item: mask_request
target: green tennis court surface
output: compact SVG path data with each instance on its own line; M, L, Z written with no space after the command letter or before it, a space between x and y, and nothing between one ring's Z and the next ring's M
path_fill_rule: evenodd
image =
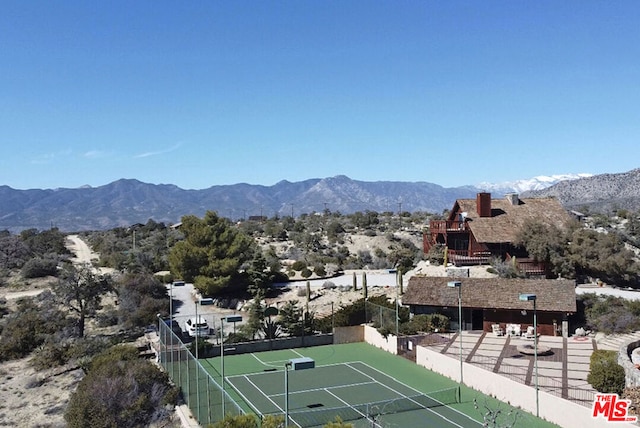
M289 427L322 427L337 416L357 427L482 427L483 414L474 407L474 399L483 406L488 403L506 415L508 406L464 387L459 392L458 384L449 379L424 369L409 361L390 354L364 343L357 343L235 355L224 354L225 389L247 413L285 415L285 364L291 359L306 357L314 359L316 368L288 371L288 393ZM527 413L520 413L517 426L550 427L556 426L542 421ZM203 366L215 379L220 380L221 362L219 357L203 361Z
M460 425L432 408L455 403L457 398L457 388L451 388L431 398L391 378L362 362L352 362L340 364L320 366L307 370L290 370L288 374L289 382L289 409L290 423L300 427L310 427L321 426L339 416L344 421L366 420L388 425L388 418L401 419L401 426L416 426L420 421L432 420L443 427ZM264 372L230 377L226 381L253 406L257 414L283 414L285 407L285 393L283 372ZM466 417L464 423L469 421Z

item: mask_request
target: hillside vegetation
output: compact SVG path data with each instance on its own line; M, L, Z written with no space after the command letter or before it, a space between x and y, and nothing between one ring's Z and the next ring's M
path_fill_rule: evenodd
M74 396L72 409L56 407L49 417L66 415L68 422L82 427L84 411L107 415L104 409L90 407L101 400L90 393L101 394L107 366L91 362L99 354L104 362L121 351L111 349L116 343L132 341L158 320L155 315L168 316L166 282L179 277L194 281L203 293L240 295L252 301L247 314L247 328L240 329L229 341L280 334L306 335L338 325L362 322L364 299L337 311L334 320L318 318L297 304L288 305L276 323L267 324L261 304L273 281L325 277L346 269L397 269L401 272L409 270L425 258L436 264L444 258L441 253L424 255L421 249L422 233L430 219L438 216L421 213L360 212L348 215L326 211L320 214L264 218L254 221L232 222L210 211L202 218L184 218L184 228L175 229L153 221L124 228L84 233L84 237L100 255L98 264L116 269L117 275L99 275L89 266L74 265L65 244L66 235L55 228L43 231L27 230L19 234L0 232L0 293L29 289L36 284L45 291L34 297L0 301L0 360L13 361L27 357L31 368L43 373L56 372L82 373L82 396ZM638 243L640 239L640 213L619 209L614 215L595 214L563 233L531 224L521 232L521 243L536 257L547 260L561 276L605 280L611 284L638 288ZM150 401L132 400L145 408L145 415L117 400L111 403L120 410L112 416L121 418L144 416L145 420L131 419L131 426L144 426L151 421L170 417L166 407L175 404L177 396L156 369L138 362L118 371L117 382L142 382L135 390L143 394L147 386L163 392ZM622 332L637 328L638 305L589 295L581 300L581 314L585 319L584 325L599 331ZM403 333L445 328L447 320L436 318L410 320L404 308L400 313ZM491 268L506 276L519 275L497 259ZM385 295L371 300L381 306L394 306ZM0 370L7 383L12 376ZM143 379L153 379L153 384L144 384Z

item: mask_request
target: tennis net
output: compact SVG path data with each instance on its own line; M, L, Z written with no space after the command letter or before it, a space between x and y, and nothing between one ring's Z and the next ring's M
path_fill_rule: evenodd
M290 419L302 427L312 427L322 425L335 420L337 416L343 421L351 421L365 419L374 420L379 416L426 409L453 404L459 402L459 387L453 387L426 394L407 396L373 402L338 407L306 409L289 413Z

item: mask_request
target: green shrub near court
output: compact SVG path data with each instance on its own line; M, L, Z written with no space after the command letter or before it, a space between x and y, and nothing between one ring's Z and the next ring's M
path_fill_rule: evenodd
M590 357L590 371L587 377L587 382L593 386L598 391L604 393L615 393L620 395L624 391L625 385L625 373L624 368L617 363L617 352L608 350L595 350Z

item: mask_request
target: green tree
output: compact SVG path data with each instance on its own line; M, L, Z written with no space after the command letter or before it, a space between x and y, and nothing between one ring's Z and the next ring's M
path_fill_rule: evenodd
M250 267L247 269L248 281L249 281L248 290L250 294L255 296L258 292L264 294L268 288L273 284L273 275L269 269L268 270L266 259L260 251L255 251L254 257L251 261Z
M280 326L284 333L290 336L299 336L302 332L302 320L303 310L298 305L297 301L288 301L280 310L279 316L280 318Z
M253 340L255 339L255 335L262 330L264 317L264 307L262 303L264 297L264 293L257 293L251 302L249 306L247 322L241 325L241 332Z
M589 276L601 279L606 282L622 286L638 287L638 274L640 270L636 261L634 253L626 248L624 243L617 233L600 233L592 230L578 229L573 232L570 238L569 248L570 260L576 268L576 273L580 276Z
M568 257L568 250L567 243L568 239L568 234L578 226L572 223L570 230L559 229L558 227L534 220L526 222L517 234L516 244L525 248L528 255L536 261L546 263L554 276L559 275L566 278L573 278L575 275L575 268Z
M111 277L107 275L102 275L97 273L88 265L83 265L77 268L72 265L68 264L63 269L57 282L53 285L52 290L58 301L68 309L78 316L77 325L77 333L79 338L84 336L86 318L95 315L96 311L100 308L102 297L106 294L114 290Z
M220 217L214 212L208 211L202 220L192 215L183 217L181 229L186 239L175 244L170 253L169 260L172 272L190 282L205 295L215 295L231 288L246 289L248 284L247 274L240 274L241 267L252 259L255 251L255 245L254 240L231 225L229 221Z
M299 306L297 301L288 301L282 308L280 311L279 318L281 329L290 336L296 336L309 335L313 333L313 329L314 317L313 313L306 312Z

